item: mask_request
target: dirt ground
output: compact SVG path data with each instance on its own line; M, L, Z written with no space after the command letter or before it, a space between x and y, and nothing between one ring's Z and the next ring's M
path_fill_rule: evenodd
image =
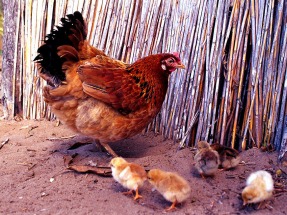
M124 189L110 177L105 177L90 173L80 173L67 169L63 158L68 155L75 156L72 163L87 165L95 164L106 165L111 158L104 152L99 151L95 144L89 144L73 149L68 149L77 142L89 142L88 138L75 134L63 125L56 126L56 122L40 121L1 121L0 122L0 143L10 139L0 150L0 191L0 214L132 214L156 214L167 213L163 210L170 205L157 191L153 191L151 186L147 181L140 191L144 198L134 202L131 196L122 195ZM144 165L146 169L159 168L169 171L176 171L190 182L192 190L191 198L177 208L172 214L255 214L287 214L286 197L287 182L286 167L277 164L277 152L263 152L254 148L241 153L243 163L234 170L226 171L220 171L212 178L201 179L192 165L195 151L188 148L177 151L178 145L159 136L150 133L146 135L139 135L129 139L115 143L111 145L119 155L124 157L131 161ZM267 202L267 206L257 210L257 205L242 207L242 200L240 194L245 185L245 180L252 171L263 169L269 171L274 178L276 190L273 198ZM284 173L276 176L276 172L280 167Z

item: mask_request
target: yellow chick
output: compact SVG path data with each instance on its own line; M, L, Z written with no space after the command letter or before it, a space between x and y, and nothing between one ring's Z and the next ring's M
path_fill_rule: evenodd
M210 147L209 143L205 141L199 141L197 145L197 152L195 156L194 157L195 163L195 167L203 178L205 177L203 176L211 176L215 174L218 169L220 163L219 156L218 152L214 150Z
M183 202L190 196L191 190L189 183L183 178L176 173L172 172L166 172L159 169L153 169L148 172L148 180L155 188L159 193L161 193L166 200L172 202L172 205L168 208L165 210L169 211L175 209L177 203L181 203Z
M272 193L274 189L274 183L271 174L266 171L262 170L255 172L250 174L250 175L247 179L246 183L246 187L243 189L242 193L243 205L245 205L251 203L259 203L260 201L260 205L257 207L260 208L262 201L269 199L272 195Z
M220 160L220 167L226 170L233 168L234 168L240 163L241 159L241 158L238 151L237 150L230 147L224 146L220 144L216 143L212 144L211 143L210 147L218 152Z
M145 169L141 166L137 164L128 162L124 159L120 157L116 157L111 160L110 163L112 171L112 175L114 179L118 182L124 187L129 189L129 191L128 192L124 192L124 194L132 194L134 190L136 193L134 199L135 200L136 200L143 197L139 194L139 188L143 186L144 183L147 178L147 175Z

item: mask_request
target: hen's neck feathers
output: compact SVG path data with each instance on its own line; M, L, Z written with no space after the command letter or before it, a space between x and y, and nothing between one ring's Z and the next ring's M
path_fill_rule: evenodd
M152 103L160 108L164 100L167 90L168 86L168 82L169 72L162 69L161 65L161 61L165 56L165 54L158 54L154 55L151 55L140 59L131 64L127 67L127 71L137 80L143 91L149 99L153 100Z

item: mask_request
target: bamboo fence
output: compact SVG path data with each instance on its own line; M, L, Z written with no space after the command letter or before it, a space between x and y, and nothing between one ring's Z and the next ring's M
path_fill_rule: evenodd
M15 97L22 97L23 118L27 119L54 118L42 97L42 87L46 84L37 77L37 71L33 62L36 52L44 37L54 25L59 23L60 18L77 10L82 12L88 23L88 39L91 44L113 57L128 62L132 62L139 58L153 53L170 52L179 52L186 69L174 73L170 78L169 89L161 112L147 128L179 142L181 147L187 145L192 146L202 139L227 145L243 150L254 146L259 147L267 147L272 146L284 155L287 138L287 112L286 108L287 78L287 0L204 0L200 1L182 0L66 0L59 1L52 0L19 0L16 35L21 35L15 45L20 47L20 53L14 53L20 56L20 62L14 62L20 65L20 72L13 71L15 81L14 86L21 86L19 90L13 90Z

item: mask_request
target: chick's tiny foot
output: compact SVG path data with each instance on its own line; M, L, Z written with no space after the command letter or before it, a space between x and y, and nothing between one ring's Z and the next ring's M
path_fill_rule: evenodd
M138 194L136 194L134 198L134 200L136 200L142 198L142 196Z
M135 194L134 200L136 200L142 198L141 194L140 196L139 193L138 188L136 191L136 196Z
M132 195L133 193L133 191L131 190L125 192L121 192L125 195Z
M177 201L174 201L170 207L166 209L166 211L170 211L176 209L176 207Z
M258 210L262 208L266 208L267 207L267 203L264 201L263 201L259 203L256 209Z

